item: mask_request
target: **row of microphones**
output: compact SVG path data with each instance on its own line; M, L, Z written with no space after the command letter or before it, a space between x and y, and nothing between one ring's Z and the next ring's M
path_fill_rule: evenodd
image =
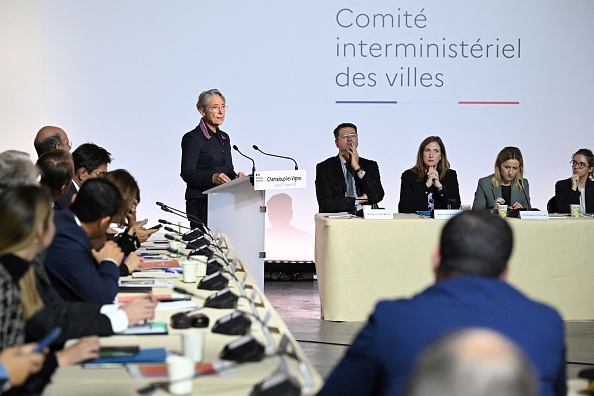
M199 224L204 232L212 236L213 236L211 231L202 220L197 217L193 215L175 208L173 208L160 202L155 202L163 211L174 214L183 218L187 220L193 221Z
M295 159L291 158L292 157L277 155L275 154L267 153L259 149L257 145L253 145L252 148L257 151L267 156L291 160L294 164L295 166L295 170L298 170L298 165ZM252 162L252 175L254 175L256 171L256 167L254 159L248 156L241 152L237 146L238 145L233 145L233 149L237 151L239 154L248 159Z

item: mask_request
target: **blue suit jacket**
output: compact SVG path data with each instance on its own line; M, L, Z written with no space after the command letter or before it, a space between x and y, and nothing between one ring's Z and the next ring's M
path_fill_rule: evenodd
M366 325L358 335L342 360L328 379L319 395L400 395L417 356L424 348L444 334L464 328L479 327L491 329L504 335L520 346L534 365L540 378L541 396L566 395L564 330L562 319L556 311L545 305L532 301L506 283L497 279L463 275L452 279L441 281L411 299L379 302Z
M73 301L84 301L105 304L113 303L118 290L119 270L118 266L109 260L97 264L92 254L91 242L85 231L76 223L73 213L68 209L55 212L56 235L46 253L45 266L52 284L58 293L63 299Z

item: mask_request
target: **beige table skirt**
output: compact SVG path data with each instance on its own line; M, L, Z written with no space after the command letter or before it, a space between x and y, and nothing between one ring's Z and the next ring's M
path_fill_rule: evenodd
M376 220L327 218L318 213L315 217L316 228L315 243L315 259L323 318L332 321L365 321L379 300L411 297L435 282L431 266L431 254L438 243L441 230L447 221L424 218L410 214L396 214L393 220ZM594 320L594 260L591 251L594 240L594 218L562 218L561 219L533 220L507 219L514 232L514 248L510 262L509 282L532 298L546 303L559 310L565 320Z

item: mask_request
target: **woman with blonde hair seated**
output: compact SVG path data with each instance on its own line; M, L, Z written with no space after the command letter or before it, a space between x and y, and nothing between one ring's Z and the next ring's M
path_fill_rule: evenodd
M39 253L45 250L53 240L55 229L53 218L54 211L50 206L49 195L37 185L21 185L4 189L0 194L0 268L0 349L21 345L25 342L25 323L45 307L38 292L34 272L31 263ZM40 393L57 366L68 366L98 356L99 343L97 337L86 337L73 346L50 354L46 357L42 370L28 379L21 390L15 390L19 394Z
M515 210L523 208L530 208L529 191L529 185L528 180L523 177L524 173L524 164L522 154L519 148L510 146L502 149L497 156L494 167L494 173L488 176L479 179L473 203L473 209L488 209L497 210L499 205L508 205L508 210Z

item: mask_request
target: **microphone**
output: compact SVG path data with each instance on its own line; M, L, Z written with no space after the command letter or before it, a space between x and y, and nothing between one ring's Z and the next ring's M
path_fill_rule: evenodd
M160 202L156 202L157 205L160 206L163 211L171 213L184 218L187 220L195 221L201 225L204 231L212 236L212 232L210 232L210 230L202 220L195 216L182 211L181 210L170 207Z
M203 235L191 241L186 242L169 234L164 234L165 238L170 240L179 242L185 245L189 249L193 250L187 255L188 259L192 254L205 249L210 253L210 250L207 249L210 244L208 241L199 246L195 242L205 237ZM166 250L170 252L179 254L183 255L182 251L168 247Z
M522 179L518 179L518 181L522 189L524 196L525 197L528 204L528 211L530 211L532 210L529 197L527 196L526 191L524 188L523 184L523 180Z
M195 240L200 238L206 234L199 229L194 229L182 234L182 240L185 241L195 241ZM167 226L163 228L168 232L177 233L178 233L178 230L176 230L170 227ZM186 227L181 227L184 228L188 228Z
M257 145L253 145L252 147L256 150L260 152L265 155L280 158L287 159L293 161L295 165L295 170L298 170L298 166L296 160L290 157L272 154L264 152L263 151L259 149Z
M239 154L248 159L251 160L253 166L252 167L252 175L254 175L256 170L255 163L254 159L251 158L244 154L238 149L237 145L233 145L233 149L236 150Z

